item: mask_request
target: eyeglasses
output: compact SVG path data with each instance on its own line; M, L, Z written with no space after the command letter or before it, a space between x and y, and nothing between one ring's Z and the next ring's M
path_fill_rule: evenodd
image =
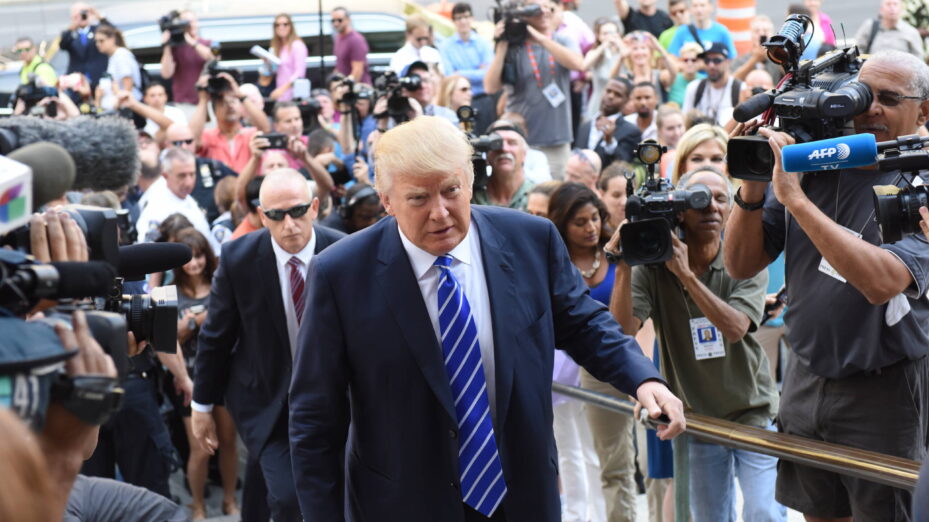
M181 140L173 140L171 143L176 147L180 147L184 145L190 145L194 143L194 139L183 139Z
M906 96L890 91L877 91L876 97L879 104L886 107L895 107L900 104L902 100L915 100L920 101L924 98L917 96Z
M331 21L333 24L342 22L345 20L342 18L332 18Z
M274 27L289 27L291 24L288 22L276 22L278 23L274 23Z
M310 207L309 203L305 204L297 205L287 209L269 209L263 211L266 217L274 221L283 221L286 215L290 215L294 220L302 217L306 214Z
M21 48L20 49L16 49L12 51L14 55L19 55L32 50L34 48L31 46L27 47Z
M718 65L726 61L726 59L722 58L703 58L703 61L707 64Z

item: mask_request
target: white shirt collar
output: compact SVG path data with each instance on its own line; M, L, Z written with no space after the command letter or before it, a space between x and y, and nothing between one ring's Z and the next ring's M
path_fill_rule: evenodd
M316 236L315 229L310 239L304 248L296 254L291 254L278 245L272 235L271 242L272 246L278 265L282 266L286 266L290 259L295 256L303 263L303 267L305 271L314 253L316 244Z
M414 271L417 280L422 279L433 265L437 257L420 248L407 238L398 224L398 230L404 249L407 253ZM465 264L470 265L472 261L472 251L471 246L472 238L476 239L475 227L469 225L469 229L464 239L454 248L448 253L456 260Z

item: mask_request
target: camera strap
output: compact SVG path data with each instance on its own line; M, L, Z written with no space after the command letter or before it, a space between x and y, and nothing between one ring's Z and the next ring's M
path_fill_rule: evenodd
M543 86L540 71L535 55L532 49L532 45L526 40L525 44L530 64L538 87L542 90ZM551 81L554 82L556 77L555 61L553 56L548 52L548 59Z

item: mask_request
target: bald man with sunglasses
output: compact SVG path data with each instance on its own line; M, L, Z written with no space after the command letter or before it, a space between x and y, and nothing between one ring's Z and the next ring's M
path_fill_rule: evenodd
M268 489L268 504L274 521L302 521L295 493L288 438L288 406L287 393L297 332L303 316L306 270L312 257L344 236L341 232L314 224L320 202L312 194L304 177L293 169L285 168L268 173L261 186L258 211L264 228L224 245L220 262L213 281L207 318L202 327L195 364L192 427L198 441L211 455L217 448L216 428L210 413L213 405L225 403L252 458L258 461Z

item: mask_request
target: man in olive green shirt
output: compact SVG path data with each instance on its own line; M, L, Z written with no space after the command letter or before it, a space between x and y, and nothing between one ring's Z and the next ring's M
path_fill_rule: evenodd
M51 87L57 87L57 75L51 65L46 62L42 57L38 55L37 48L32 39L28 37L20 37L14 45L12 52L22 60L23 64L20 74L21 85L29 82L30 75L34 75L42 86Z
M673 237L673 257L664 264L631 267L623 262L617 263L610 309L628 335L634 335L647 318L652 318L659 341L662 372L677 396L694 412L757 427L773 429L772 420L777 412L778 398L766 354L749 332L756 330L762 318L768 274L763 271L748 280L733 280L725 270L722 252L722 231L731 207L731 188L725 175L712 167L702 167L681 178L679 187L686 188L698 183L708 186L712 193L711 203L704 209L684 211L679 217L685 240ZM777 458L689 439L690 499L694 522L728 520L735 509L734 476L738 476L744 500L743 516L745 520L786 521L786 510L774 500ZM613 250L620 244L618 231L606 248Z
M487 152L487 163L492 169L486 187L473 189L472 203L476 204L501 206L526 211L528 202L528 195L534 184L526 178L524 171L524 163L528 147L527 142L521 130L514 124L505 120L497 120L488 128L488 133L498 133L504 142L501 150Z

